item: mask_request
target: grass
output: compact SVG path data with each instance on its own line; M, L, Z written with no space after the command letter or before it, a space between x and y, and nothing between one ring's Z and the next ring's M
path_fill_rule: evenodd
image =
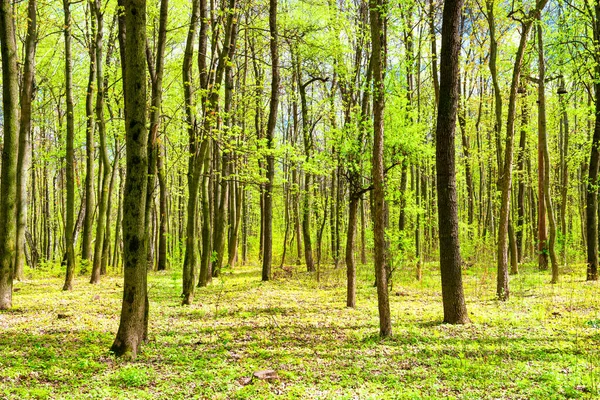
M27 280L15 284L14 309L0 314L0 398L95 398L120 399L249 398L429 399L446 398L475 399L536 399L597 398L600 394L600 313L597 284L583 281L584 266L563 271L559 285L548 285L549 275L526 265L511 281L512 297L508 303L494 301L495 277L481 265L465 270L465 290L472 324L465 326L443 325L438 267L427 263L422 283L411 280L412 271L396 272L391 301L394 337L386 340L379 339L375 289L370 266L360 267L357 309L345 308L345 270L322 268L320 282L296 266L291 276L282 274L272 282L261 283L259 267L251 266L229 270L209 287L197 291L194 306L180 307L180 273L150 273L150 337L135 362L127 363L115 358L108 352L118 325L123 278L112 276L104 277L100 285L88 285L86 276L77 278L72 292L60 292L62 278L55 273L28 271ZM257 380L245 385L244 379L261 369L274 369L281 379L271 382Z

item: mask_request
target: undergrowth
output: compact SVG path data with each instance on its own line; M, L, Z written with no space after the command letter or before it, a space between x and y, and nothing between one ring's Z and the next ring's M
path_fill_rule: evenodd
M532 399L595 398L600 396L600 314L597 283L584 282L582 265L563 270L560 284L549 285L549 274L526 265L518 276L511 277L512 298L506 304L494 300L495 275L482 266L469 266L464 272L467 306L473 323L465 326L441 325L442 310L438 266L426 263L421 283L413 280L414 271L397 270L391 298L394 337L382 341L378 336L377 301L370 265L359 268L357 309L345 308L345 270L322 266L319 281L300 267L286 267L286 271L275 270L276 280L266 283L260 282L260 270L255 265L226 271L207 288L197 290L194 306L180 306L180 273L173 271L149 274L150 314L149 339L135 362L127 363L108 353L118 325L123 278L105 275L99 285L89 285L85 276L77 277L73 292L61 292L62 278L54 271L28 271L26 280L15 284L14 309L0 313L0 398L81 398L132 399L155 398L282 398L399 399L450 398L473 399ZM274 369L280 378L276 381L246 380L257 370Z

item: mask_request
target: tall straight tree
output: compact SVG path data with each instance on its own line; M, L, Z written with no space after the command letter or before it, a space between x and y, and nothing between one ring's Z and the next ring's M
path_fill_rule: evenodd
M148 158L147 147L148 133L146 125L146 73L145 56L146 34L146 0L123 0L125 26L119 29L125 33L124 59L121 60L122 68L125 73L123 83L125 106L126 160L126 178L123 197L123 250L124 284L122 307L119 329L111 349L116 355L134 359L138 352L142 341L146 339L148 314L145 212Z
M385 212L385 186L384 159L384 118L385 98L384 75L386 64L386 37L385 32L386 16L386 0L370 0L370 22L372 46L373 92L373 126L374 130L372 164L373 196L374 248L374 264L377 283L378 307L381 337L388 337L392 335L391 318L390 314L386 263Z
M75 131L74 120L73 81L71 46L72 37L71 34L71 27L70 0L63 0L64 16L65 68L66 113L67 126L66 139L66 194L65 240L66 252L66 269L65 282L63 286L63 290L71 290L75 266L74 242L73 238L74 222L75 193L74 138Z
M459 30L463 0L447 0L444 2L440 59L440 86L436 132L436 162L440 255L440 263L442 287L442 296L444 312L444 322L454 324L470 323L465 303L461 271L462 262L460 252L458 210L456 187L455 142L455 133L459 92L459 55L461 44Z
M158 35L158 39L156 45L156 53L153 58L150 48L146 45L147 62L151 80L151 97L149 147L149 158L148 185L147 190L148 196L146 206L146 218L147 230L149 230L151 207L154 197L155 175L161 173L160 186L161 195L160 212L160 217L161 233L159 237L159 257L158 262L160 271L166 269L166 199L164 179L164 168L158 169L158 160L163 161L160 155L162 146L158 142L158 133L160 126L162 99L164 67L164 56L166 44L166 40L169 0L161 0ZM153 245L150 239L151 235L148 234L149 241L148 246Z
M101 8L100 0L90 1L91 17L95 22L96 30L94 40L93 51L95 52L96 74L95 73L97 91L95 108L96 122L100 144L100 159L103 170L100 198L98 206L98 213L96 229L96 241L94 247L94 251L92 273L90 283L99 283L101 272L102 257L106 224L106 216L108 205L109 185L112 174L108 153L108 147L106 137L106 124L104 116L104 104L105 94L104 90L103 47L103 12Z
M277 0L269 0L269 19L270 45L272 76L271 86L270 107L266 133L267 147L270 152L267 155L267 181L263 195L264 228L263 233L264 237L263 252L262 280L267 281L271 279L272 254L272 201L274 174L274 155L271 153L274 148L274 137L278 107L279 97L279 84L280 80L279 69L279 63L277 21Z
M19 120L19 97L16 38L12 2L8 0L3 0L0 4L0 52L2 60L2 99L4 119L3 134L3 143L0 190L0 249L0 310L10 308L12 304L12 286L14 270L17 225L16 220L17 192L17 175Z
M91 29L89 41L89 54L90 60L85 104L86 116L86 167L85 190L85 211L83 225L81 260L87 263L92 262L93 252L92 248L93 234L93 217L95 213L94 172L95 147L94 136L96 125L94 115L94 92L96 88L98 58L97 43L98 34L102 34L102 28L97 26L96 22L95 3L96 0L89 1L90 21ZM94 283L94 271L90 282ZM99 93L96 98L100 98ZM102 162L102 158L100 158L100 163Z
M539 71L538 82L538 134L542 150L543 162L538 168L544 170L543 178L544 194L543 200L545 203L548 216L549 228L549 237L547 243L545 243L552 266L552 278L551 283L557 283L559 278L558 263L555 250L556 232L556 222L550 190L551 186L550 179L550 160L547 134L545 82L546 78L545 70L544 47L542 25L540 19L537 31L538 47L538 67Z
M37 35L37 0L29 0L28 9L28 21L27 34L25 44L25 59L20 97L21 109L19 131L19 150L17 183L18 189L18 203L17 208L18 218L15 261L15 279L22 279L25 260L25 232L27 224L27 207L28 203L27 190L27 182L29 174L29 167L31 163L31 113L34 90L35 60L35 55Z
M510 88L508 110L506 124L506 141L503 168L501 178L501 203L498 232L497 271L497 297L501 300L508 300L509 296L508 261L508 243L511 193L512 185L513 161L514 133L515 127L517 92L520 82L521 71L525 52L530 32L534 23L539 17L548 0L537 0L536 7L520 18L522 27L520 41L514 60L512 79Z
M593 36L595 47L595 64L594 69L595 77L594 84L595 106L595 121L590 154L586 198L586 218L585 222L586 232L587 256L587 281L593 281L598 280L599 249L598 238L598 178L600 163L600 80L598 79L600 76L600 4L595 3L593 23Z
M188 210L195 210L197 202L199 179L200 181L200 169L196 165L196 158L199 157L197 146L199 141L197 137L196 120L194 111L193 92L192 84L193 80L192 74L193 52L197 33L197 29L200 12L200 2L204 6L204 2L197 0L192 1L192 14L187 36L183 62L182 73L184 89L184 98L186 114L186 119L189 141L189 149L191 157L188 162L188 187L189 191L188 204ZM191 304L193 298L196 281L197 262L198 258L196 240L197 215L194 211L192 215L188 215L187 221L185 245L185 257L183 267L183 304Z

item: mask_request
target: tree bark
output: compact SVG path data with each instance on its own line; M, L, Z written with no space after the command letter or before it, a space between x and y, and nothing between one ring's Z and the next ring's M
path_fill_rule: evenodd
M144 56L146 40L146 0L120 0L125 12L125 57L122 61L125 77L124 81L126 148L126 178L123 199L123 227L124 249L123 253L124 271L124 284L122 308L119 329L111 349L116 355L134 359L139 351L142 341L146 339L148 315L146 247L145 212L148 160L147 144L148 140L148 132L146 126L146 69Z
M508 263L508 231L510 211L510 202L512 182L514 132L514 125L516 114L516 110L517 90L519 86L522 65L525 51L529 36L533 23L539 16L547 1L548 0L538 0L535 9L531 10L522 23L521 36L519 46L515 58L511 85L510 90L507 119L505 155L503 173L501 177L501 203L498 233L498 242L497 265L498 269L497 280L497 296L499 300L508 300L509 296Z
M598 177L600 162L600 83L596 80L594 84L595 106L595 121L593 133L589 165L586 198L586 217L585 224L586 228L587 260L587 281L594 281L598 280L598 266L599 260L598 251ZM596 56L595 75L600 77L600 44L597 43L600 41L600 4L594 3L595 17L593 29Z
M380 337L388 337L392 335L392 331L388 289L388 277L386 271L386 250L385 225L385 186L384 163L384 120L385 94L384 77L386 65L386 51L385 16L386 0L370 0L370 22L372 46L373 92L373 127L374 131L373 142L372 170L373 188L373 206L374 262L377 285Z
M0 4L0 52L2 60L2 99L4 119L2 161L0 187L0 246L0 310L12 308L12 288L15 259L17 223L16 225L17 181L18 145L19 123L19 98L16 38L12 2L8 0L3 0Z
M545 73L545 64L543 42L543 34L540 20L537 31L538 45L538 55L539 83L538 102L539 106L538 117L538 126L543 158L544 179L543 183L544 187L544 199L548 216L549 224L549 231L548 252L552 267L552 276L551 283L558 283L559 276L558 263L555 251L556 231L556 221L553 208L550 190L550 162L547 138L546 119Z
M270 152L267 156L267 167L266 171L267 182L265 186L264 197L264 234L263 253L262 280L267 281L271 279L272 252L272 195L274 176L274 156L272 152L274 148L274 137L279 99L279 84L280 80L279 71L278 33L277 20L277 0L269 0L269 28L270 36L271 72L272 79L271 86L270 107L266 134L267 148Z
M20 97L20 114L17 177L18 196L17 203L17 229L15 261L15 278L19 280L23 279L25 258L26 242L25 234L27 227L28 202L27 193L27 184L31 159L32 146L31 139L31 109L34 93L35 57L37 34L37 0L29 0L28 7L28 22L25 46L25 58ZM29 267L34 267L30 262Z
M459 92L459 56L461 41L459 29L463 0L447 0L444 4L442 30L442 45L440 55L440 92L436 131L436 163L440 256L440 263L442 287L442 296L444 312L444 322L454 324L470 323L465 303L461 271L462 264L458 230L458 209L456 189L455 152L455 133Z
M73 239L74 217L75 186L74 155L74 111L72 81L71 30L70 0L63 0L65 29L64 27L65 45L65 75L66 97L66 117L67 123L66 146L66 190L67 188L66 203L65 244L66 248L67 260L65 282L62 290L72 290L72 284L75 266L74 240Z
M96 75L96 81L97 93L95 110L96 116L96 123L98 130L98 134L100 141L100 157L102 168L102 180L100 198L98 209L96 231L96 239L94 247L94 255L91 279L89 283L96 284L100 281L102 259L107 217L107 211L109 199L109 189L112 172L108 154L108 147L106 137L106 125L104 115L105 96L104 85L103 60L103 12L101 8L100 0L95 0L91 3L96 22L96 26L95 45L93 46L95 51Z
M188 162L188 192L187 217L185 235L185 253L183 265L182 304L192 304L198 266L198 259L196 233L197 217L196 208L200 175L200 168L196 167L197 148L198 144L196 120L194 111L192 66L193 62L193 53L197 32L198 21L200 20L200 7L205 7L205 1L193 0L192 5L192 14L187 36L182 70L186 119L188 135L190 156Z

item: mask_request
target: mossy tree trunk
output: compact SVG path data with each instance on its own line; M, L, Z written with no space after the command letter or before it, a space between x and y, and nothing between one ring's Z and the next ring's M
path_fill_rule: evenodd
M0 310L12 307L12 287L15 257L17 224L16 219L17 193L17 170L18 156L19 112L18 107L19 103L17 51L13 11L11 1L3 0L0 4L0 50L2 61L2 100L4 117L2 162L0 188L0 249Z
M126 159L126 178L123 197L123 243L124 285L122 307L119 329L111 349L117 356L123 356L134 359L139 351L141 343L147 336L147 322L148 314L145 212L148 159L147 147L148 133L146 126L146 70L145 59L146 29L146 0L122 0L125 16L125 57L122 61L125 73L123 84L125 103Z

